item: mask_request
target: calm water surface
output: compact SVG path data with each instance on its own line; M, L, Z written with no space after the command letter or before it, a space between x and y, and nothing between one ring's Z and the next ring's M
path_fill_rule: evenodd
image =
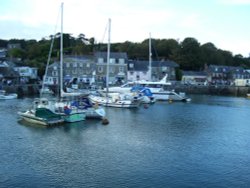
M159 102L146 109L142 107L136 110L107 108L106 111L110 124L106 126L102 125L100 121L88 120L84 122L76 123L58 127L48 128L28 125L18 121L18 111L27 109L31 104L33 99L28 98L5 101L0 101L0 187L104 187L206 187L250 187L250 100L243 98L208 96L199 96L192 96L192 103L175 103Z

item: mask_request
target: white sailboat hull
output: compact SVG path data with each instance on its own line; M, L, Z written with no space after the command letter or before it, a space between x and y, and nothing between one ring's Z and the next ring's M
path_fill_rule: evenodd
M135 108L139 107L140 103L139 101L125 100L115 100L111 98L108 98L100 96L94 96L93 95L89 96L89 97L91 101L92 102L96 104L109 107L124 108Z
M15 93L12 93L8 94L0 94L0 99L8 100L11 99L15 99L19 96Z

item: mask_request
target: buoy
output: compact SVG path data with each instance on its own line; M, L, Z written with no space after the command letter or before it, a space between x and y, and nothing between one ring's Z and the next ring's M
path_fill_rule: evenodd
M172 99L168 99L170 100L167 102L172 103L173 102Z
M103 126L104 125L108 125L109 124L109 120L107 118L103 118L102 121Z

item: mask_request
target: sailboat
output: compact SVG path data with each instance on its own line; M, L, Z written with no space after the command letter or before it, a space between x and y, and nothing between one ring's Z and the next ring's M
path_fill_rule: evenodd
M86 94L87 93L78 92L74 92L70 93L64 92L63 87L63 44L62 27L61 28L61 32L60 61L60 100L62 100L57 102L56 101L55 106L57 110L62 112L62 109L64 109L63 112L68 114L68 115L65 120L67 122L73 122L85 120L85 118L104 119L106 114L104 109L92 103ZM71 97L75 98L73 100L69 100L66 98L73 98ZM61 23L61 27L64 24L62 23ZM63 9L63 5L62 3L62 7Z
M108 24L108 37L107 56L107 62L106 81L106 92L100 91L99 91L95 94L91 94L89 95L89 99L94 103L100 105L109 107L128 108L135 108L139 106L141 102L139 98L137 97L132 96L124 94L116 93L109 93L109 89L108 91L109 85L109 72L110 52L110 39L111 23L111 19L109 19Z
M67 100L63 100L63 93L64 95L63 88L63 42L63 2L61 5L61 30L60 51L60 101L54 102L53 100L53 102L45 98L41 98L41 96L39 99L35 100L31 110L27 110L26 112L20 112L18 113L23 119L32 123L35 123L43 125L49 125L58 123L63 121L71 123L72 122L76 122L85 120L86 116L86 110L77 108L71 101Z
M63 2L61 5L61 25L60 44L60 84L59 82L60 90L59 92L60 96L59 101L54 104L55 105L55 109L57 112L58 113L62 114L64 117L65 122L69 122L69 123L81 121L85 120L86 116L86 110L80 109L76 107L72 101L68 100L64 100L64 98L63 98L65 95L63 89Z

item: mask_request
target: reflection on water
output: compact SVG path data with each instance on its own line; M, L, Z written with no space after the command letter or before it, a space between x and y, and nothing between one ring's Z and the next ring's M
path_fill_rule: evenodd
M17 111L25 110L30 107L32 100L28 98L5 101L0 101L0 150L1 154L0 187L246 187L250 185L249 175L250 153L250 122L249 118L250 110L250 100L243 98L206 96L193 95L191 103L175 103L159 102L152 105L147 109L143 108L130 110L110 108L106 109L109 125L105 126L99 120L90 120L49 128L31 125L18 120Z

